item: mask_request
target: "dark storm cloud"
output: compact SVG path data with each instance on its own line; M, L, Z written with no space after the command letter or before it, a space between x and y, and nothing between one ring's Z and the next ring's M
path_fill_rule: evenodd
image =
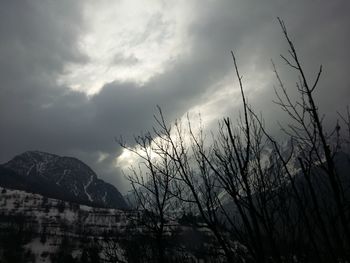
M270 59L274 59L291 95L295 93L295 84L297 80L295 72L286 66L278 55L283 54L288 55L287 46L277 21L277 16L283 18L294 41L302 62L305 67L311 81L315 79L319 65L323 64L324 70L319 88L316 94L321 110L334 119L335 115L331 113L344 108L348 103L350 95L350 78L348 72L350 52L347 47L350 41L350 18L347 14L350 10L350 3L346 1L276 1L271 0L267 1L220 1L220 5L210 0L207 4L200 5L198 11L201 15L191 30L197 37L198 46L196 55L208 57L208 61L217 61L212 69L227 74L227 69L232 70L232 63L229 58L228 50L234 50L238 59L241 73L244 77L243 81L252 76L246 73L258 73L271 74L272 70ZM246 87L250 102L256 109L261 110L269 123L276 122L276 120L286 116L274 105L270 105L274 95L272 86L276 84L275 77L268 82L259 84L253 87ZM237 112L237 107L232 106L233 112ZM238 88L234 82L234 88Z
M45 134L46 119L41 118L43 109L47 107L64 94L62 90L57 89L56 80L57 75L61 72L65 62L84 62L85 58L76 48L75 41L80 32L81 20L79 14L79 5L66 1L2 1L0 11L0 32L1 36L0 47L0 82L1 86L0 107L2 138L1 143L2 147L1 160L20 149L37 141L42 136L34 137L30 135L45 133L43 138L50 136Z
M348 1L273 1L201 1L195 11L196 20L189 29L191 51L188 56L169 62L164 73L156 76L141 87L131 82L120 83L116 81L105 85L102 90L91 98L87 98L85 94L72 91L57 84L56 79L63 72L65 64L70 62L83 63L88 59L78 51L78 37L84 30L84 21L81 13L83 2L71 1L37 1L2 1L0 11L0 33L2 40L0 44L0 115L1 145L0 158L2 162L25 150L34 149L75 156L83 160L110 182L121 185L120 172L114 166L115 156L121 151L114 139L122 135L129 141L133 135L151 128L156 104L162 107L168 120L180 117L193 106L201 102L216 90L212 88L214 84L232 73L232 62L229 51L233 49L238 57L242 74L246 77L245 72L271 74L270 58L277 60L280 53L285 53L286 46L277 23L276 16L284 18L305 65L311 74L321 62L325 67L325 74L317 94L324 111L335 111L347 104L349 99L350 77L348 73L350 52L348 48L349 44L350 5ZM276 81L272 79L258 87L247 87L250 102L264 112L268 121L284 117L275 113L275 108L270 106L273 94L272 85ZM286 71L283 63L278 63L287 82L294 88L294 76ZM138 63L133 58L118 56L113 62L125 64ZM158 13L151 26L164 26ZM233 105L227 109L236 110L237 106ZM102 159L102 154L109 154Z

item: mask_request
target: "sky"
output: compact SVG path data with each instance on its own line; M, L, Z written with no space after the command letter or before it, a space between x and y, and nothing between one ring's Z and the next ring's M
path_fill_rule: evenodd
M241 104L230 51L235 51L248 99L256 111L262 113L272 133L278 133L276 122L285 120L285 116L272 101L275 97L273 88L277 83L272 70L271 59L275 62L288 89L292 95L295 90L296 74L280 59L280 54L288 54L287 47L277 20L278 16L284 20L310 80L315 78L320 63L324 69L318 89L315 95L321 112L326 114L326 121L334 124L337 111L343 111L349 103L350 93L350 2L346 0L214 0L75 0L0 0L0 163L4 163L16 155L28 150L38 150L68 156L74 156L88 164L102 179L115 185L123 194L130 188L122 173L135 159L123 151L114 138L122 136L132 146L134 136L151 129L154 124L153 115L157 112L156 105L160 105L169 123L189 112L194 115L200 113L206 131L214 129L220 119L227 116L237 119ZM199 121L194 117L193 122Z

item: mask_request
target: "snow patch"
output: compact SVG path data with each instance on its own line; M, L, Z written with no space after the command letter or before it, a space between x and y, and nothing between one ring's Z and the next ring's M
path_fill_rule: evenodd
M60 183L63 179L70 171L71 170L65 169L64 170L64 171L62 175L59 180L58 180L56 184L59 185L60 185Z
M105 204L106 202L107 192L105 191L103 196L102 199Z
M92 202L93 200L90 195L87 191L88 186L89 187L93 180L93 175L91 175L89 181L85 186L84 184L84 191L87 196L89 200L90 201Z
M32 164L30 168L29 169L26 174L28 175L26 176L28 176L35 165L36 164Z

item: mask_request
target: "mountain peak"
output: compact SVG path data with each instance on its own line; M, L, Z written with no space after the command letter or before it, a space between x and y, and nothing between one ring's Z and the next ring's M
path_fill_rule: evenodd
M18 157L24 157L41 158L58 158L59 156L55 154L45 152L36 150L29 150L31 151L27 151L21 154L16 156L15 158Z
M27 151L18 155L2 166L19 175L22 178L26 177L27 182L36 182L33 184L42 184L48 187L52 187L56 192L60 192L59 196L52 196L61 199L66 197L83 203L116 208L126 208L127 206L122 196L115 187L98 178L95 172L87 165L78 159L73 157L63 157L53 154L40 151ZM31 187L29 183L29 191Z

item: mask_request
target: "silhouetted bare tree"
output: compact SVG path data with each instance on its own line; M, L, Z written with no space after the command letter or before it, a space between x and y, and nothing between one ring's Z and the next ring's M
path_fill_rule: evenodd
M172 200L174 197L171 193L171 186L174 179L174 173L176 173L176 168L171 159L165 152L169 151L171 145L166 141L153 138L151 134L149 133L142 136L135 137L136 148L127 147L123 141L120 141L121 145L126 149L133 152L142 160L138 168L131 168L131 173L128 177L133 190L133 201L137 209L141 209L143 212L139 218L138 223L145 227L155 239L157 250L157 255L159 262L166 262L166 233L170 226L168 224L172 217ZM163 153L158 150L163 148Z
M156 125L152 132L135 138L136 147L128 147L122 142L123 147L133 152L142 160L139 169L133 168L129 179L133 188L137 205L143 212L146 220L144 223L155 233L158 246L158 257L163 263L166 259L164 241L166 223L171 218L177 216L183 207L192 207L215 239L218 260L233 262L337 262L349 259L350 243L348 194L344 188L347 178L342 178L337 168L336 158L341 146L350 142L340 136L340 127L338 122L333 130L327 132L315 101L314 96L322 71L321 66L314 82L309 82L292 41L282 20L278 19L289 48L288 52L291 58L281 56L290 68L299 74L299 81L296 86L299 97L296 101L292 100L274 64L273 67L279 86L275 91L277 99L276 103L290 118L289 125L280 127L288 137L288 147L283 147L268 132L264 124L263 118L257 115L245 96L244 87L235 56L232 51L233 63L242 97L242 112L236 123L227 117L219 125L218 133L207 140L202 127L196 130L188 117L186 122L177 121L172 125L168 125L159 107L159 115L155 117ZM348 110L347 115L339 114L350 135L350 115Z

